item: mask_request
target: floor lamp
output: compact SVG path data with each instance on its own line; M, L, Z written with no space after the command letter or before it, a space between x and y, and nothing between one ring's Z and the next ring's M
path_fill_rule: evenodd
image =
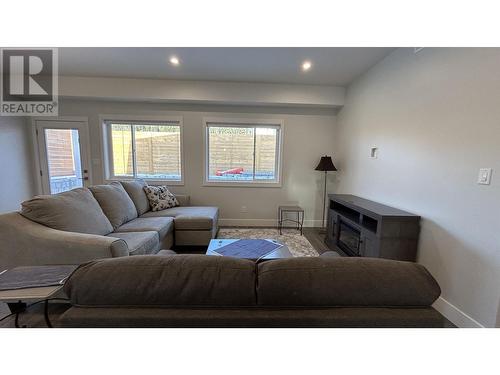
M322 171L324 171L324 187L323 204L322 227L321 233L325 233L326 232L325 219L326 197L327 179L327 172L330 171L337 171L330 156L326 156L321 157L320 163L316 166L315 170Z

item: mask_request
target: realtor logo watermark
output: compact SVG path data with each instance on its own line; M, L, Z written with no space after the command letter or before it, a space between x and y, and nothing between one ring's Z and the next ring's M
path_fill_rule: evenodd
M0 53L1 92L0 96L0 115L5 116L58 116L58 56L56 48L36 48L32 49L16 48L1 48Z

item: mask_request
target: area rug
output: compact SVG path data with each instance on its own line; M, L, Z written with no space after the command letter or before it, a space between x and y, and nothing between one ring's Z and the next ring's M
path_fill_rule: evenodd
M218 233L217 238L222 239L273 239L287 246L292 254L296 257L304 256L309 257L319 256L318 253L306 238L305 236L301 236L299 231L292 229L283 229L281 236L277 229L269 228L220 228Z

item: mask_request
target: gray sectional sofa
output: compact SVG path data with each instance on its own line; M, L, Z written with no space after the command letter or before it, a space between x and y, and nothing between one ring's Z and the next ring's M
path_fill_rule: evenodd
M56 324L61 327L444 327L445 320L431 305L440 295L439 285L423 266L415 263L373 258L313 257L288 258L257 263L243 259L197 255L175 255L171 252L162 252L158 255L97 260L80 266L66 282L64 289L72 305Z
M22 203L22 212L14 212L0 215L0 269L26 265L65 264L80 264L94 259L143 254L154 254L163 249L169 249L173 246L199 246L208 245L210 239L215 238L218 228L218 207L197 207L189 206L189 196L175 195L181 206L155 212L150 211L149 202L143 188L146 184L140 180L133 180L76 189L59 194L48 196L39 196Z

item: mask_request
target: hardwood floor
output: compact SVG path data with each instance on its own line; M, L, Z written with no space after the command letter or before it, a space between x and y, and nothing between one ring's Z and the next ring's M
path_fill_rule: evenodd
M304 236L306 237L311 244L318 252L320 254L324 253L326 251L330 251L330 250L327 246L324 241L325 235L321 228L304 228L303 231Z

